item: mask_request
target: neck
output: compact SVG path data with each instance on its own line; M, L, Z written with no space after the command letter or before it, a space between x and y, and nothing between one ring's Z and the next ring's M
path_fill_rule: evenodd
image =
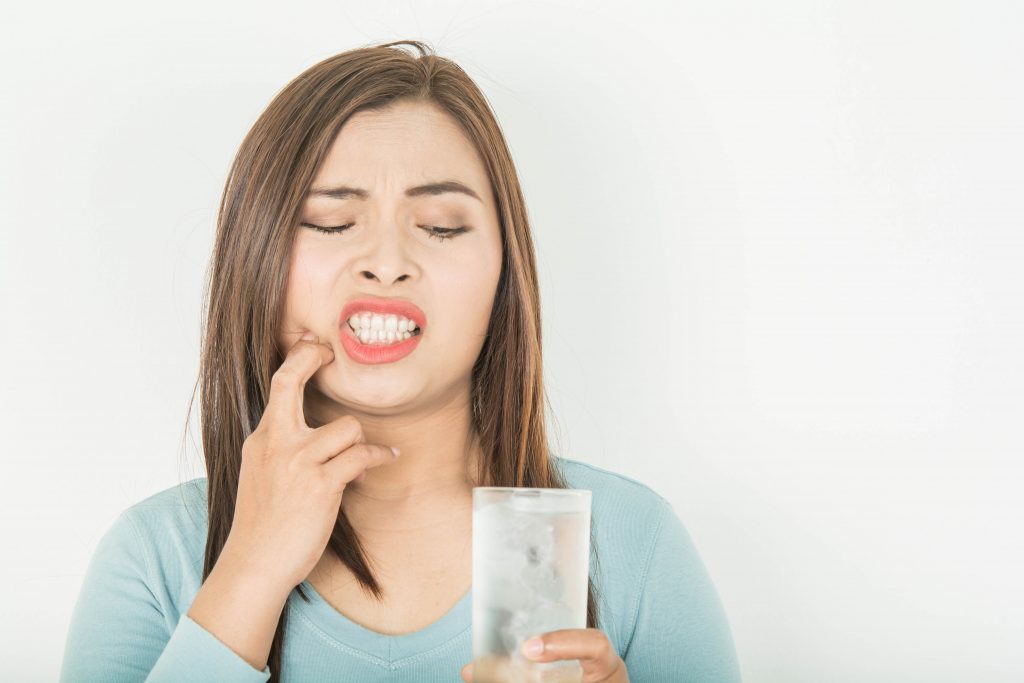
M319 426L344 415L352 415L359 420L366 443L398 447L402 455L395 462L366 469L365 480L346 485L342 504L351 523L357 531L390 531L420 529L450 522L453 508L471 510L477 467L483 455L472 423L469 400L466 395L463 399L417 415L376 415L347 410L333 402L329 404L306 400L307 418L315 413L327 419L309 419L310 426Z

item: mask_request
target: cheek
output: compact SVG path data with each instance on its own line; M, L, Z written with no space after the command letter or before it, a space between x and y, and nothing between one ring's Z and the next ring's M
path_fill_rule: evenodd
M500 254L498 259L477 258L461 263L459 269L448 269L444 287L444 306L449 313L448 318L453 321L453 333L464 338L472 338L474 343L481 340L487 331L495 290L500 272Z
M340 267L338 260L304 247L299 239L291 258L286 290L285 316L292 325L300 325L318 318L317 311L329 303L331 291Z

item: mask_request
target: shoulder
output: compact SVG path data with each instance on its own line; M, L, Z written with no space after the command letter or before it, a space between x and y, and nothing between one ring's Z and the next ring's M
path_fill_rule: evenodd
M620 473L586 462L562 456L553 456L555 461L567 476L581 481L598 482L605 486L619 487L624 490L636 492L643 492L647 495L651 495L665 500L656 491L646 484Z
M738 667L728 620L713 581L689 533L672 504L646 484L609 470L575 460L559 459L569 486L592 490L592 535L598 547L591 550L591 576L598 588L599 624L632 671L648 672L650 680L695 681L740 681Z
M159 491L123 509L100 537L86 569L76 611L76 638L88 639L92 624L108 619L122 623L156 613L161 616L167 633L173 632L181 613L187 610L200 586L207 532L205 478L191 480Z
M207 481L205 477L192 479L159 491L133 504L124 510L123 515L131 520L132 524L141 532L164 532L172 529L189 534L200 531L204 533L207 524L206 487Z
M657 525L672 508L670 502L650 486L628 476L591 464L570 458L558 457L556 461L571 488L589 489L592 493L592 513L596 526L598 517L607 524L614 524L621 527L648 530L643 536L652 536L652 524Z
M675 528L675 524L681 525L670 502L650 486L628 476L591 464L568 458L556 458L570 488L586 489L592 491L592 539L590 575L600 596L601 623L622 653L636 622L642 590L649 573L655 549L663 540L663 527Z
M116 526L130 526L138 540L138 550L147 564L152 591L162 592L170 607L188 603L200 586L208 526L206 477L189 480L159 491L127 507L121 514Z

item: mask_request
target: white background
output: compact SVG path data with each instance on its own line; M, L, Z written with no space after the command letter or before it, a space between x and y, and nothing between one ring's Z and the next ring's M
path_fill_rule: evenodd
M1024 515L1021 419L1024 414L1024 123L1024 10L1019 2L715 2L365 2L280 3L38 4L5 9L0 36L0 146L3 466L0 484L4 603L0 645L5 680L55 680L73 603L96 542L122 509L179 481L203 475L196 415L185 439L186 407L198 366L201 293L223 181L241 138L276 92L307 66L351 47L406 38L422 38L464 67L486 92L513 150L530 208L542 281L546 375L560 453L640 479L671 500L696 542L726 605L746 682L1017 681L1024 679Z

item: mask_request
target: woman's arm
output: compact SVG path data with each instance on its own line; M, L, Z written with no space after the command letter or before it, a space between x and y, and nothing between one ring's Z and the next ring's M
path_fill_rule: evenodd
M215 680L225 683L263 683L270 678L269 668L259 670L187 614L182 614L171 632L159 601L150 587L158 577L152 573L144 539L129 509L122 513L101 539L88 566L68 631L60 677L61 683L184 683ZM245 642L262 641L268 614L276 608L279 615L284 603L276 607L277 597L272 601L254 589L242 599L239 584L231 584L230 570L219 573L216 566L201 589L206 607L200 618L213 622L219 634L245 649ZM222 627L226 620L251 627L252 641L243 640L237 631Z

